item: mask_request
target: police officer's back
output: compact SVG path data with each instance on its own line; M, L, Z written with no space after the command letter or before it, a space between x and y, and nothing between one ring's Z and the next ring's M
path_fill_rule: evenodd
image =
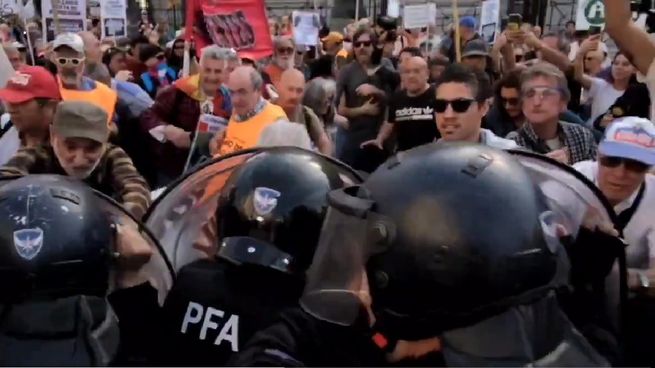
M202 185L204 192L216 192L218 197L203 198L195 206L203 209L206 202L214 202L216 210L211 210L195 241L179 243L178 252L195 253L194 257L185 257L192 263L180 264L173 260L178 272L175 284L166 298L162 318L163 326L161 364L200 365L224 365L233 354L239 351L253 334L269 325L283 309L297 305L305 283L304 273L312 260L327 208L327 192L359 181L357 175L344 165L315 153L295 148L271 148L244 155L247 159L229 172L214 176L211 183ZM191 221L199 221L193 210L183 216Z

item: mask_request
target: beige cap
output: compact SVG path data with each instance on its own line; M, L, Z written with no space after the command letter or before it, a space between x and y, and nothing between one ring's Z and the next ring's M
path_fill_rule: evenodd
M106 112L101 108L89 102L83 101L64 101L58 104L53 121L53 129L56 134L65 138L87 138L100 143L106 143L109 137L108 116Z

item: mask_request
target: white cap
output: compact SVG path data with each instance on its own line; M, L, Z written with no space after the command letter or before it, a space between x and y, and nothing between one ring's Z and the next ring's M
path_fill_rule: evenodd
M631 159L638 161L651 166L655 166L655 126L647 119L636 117L627 117L613 121L606 130L603 141L599 145L598 149L601 155Z
M82 39L79 35L72 33L62 33L56 37L53 43L53 50L57 50L60 46L66 46L71 48L79 53L84 53L84 43Z

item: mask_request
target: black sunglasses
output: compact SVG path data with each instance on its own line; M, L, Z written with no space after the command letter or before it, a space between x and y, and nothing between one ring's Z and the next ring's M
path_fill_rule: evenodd
M356 49L357 48L364 46L364 47L368 47L372 45L372 42L370 41L357 41L353 43L353 45Z
M620 157L610 156L601 156L599 160L600 164L605 167L614 168L619 167L622 163L627 170L634 172L641 173L645 172L649 170L650 166L644 163L634 160Z
M437 113L441 113L445 112L449 104L456 113L463 113L467 111L475 100L469 99L460 98L458 99L450 100L440 99L436 99L435 108Z
M278 54L292 54L294 52L294 48L288 47L290 48L278 48L277 50Z

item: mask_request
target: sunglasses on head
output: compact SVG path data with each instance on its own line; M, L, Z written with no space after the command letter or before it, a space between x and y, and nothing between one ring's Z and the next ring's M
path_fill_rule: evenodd
M278 54L290 54L294 53L294 48L290 47L286 47L288 48L278 48L277 50Z
M646 164L639 161L634 160L620 157L610 156L601 156L599 160L601 165L610 168L616 168L623 164L627 170L634 172L641 173L645 172L649 170L650 166Z
M57 59L56 57L56 62L61 66L65 66L69 64L69 63L74 66L77 66L81 64L85 59L86 58L74 58L58 57Z
M355 48L364 47L369 47L373 44L372 43L371 41L357 41L353 43L353 45Z
M436 99L436 103L435 106L436 112L441 113L445 112L448 106L450 105L455 113L463 113L469 110L471 104L476 101L472 99L459 98L459 99L450 100L440 99Z

